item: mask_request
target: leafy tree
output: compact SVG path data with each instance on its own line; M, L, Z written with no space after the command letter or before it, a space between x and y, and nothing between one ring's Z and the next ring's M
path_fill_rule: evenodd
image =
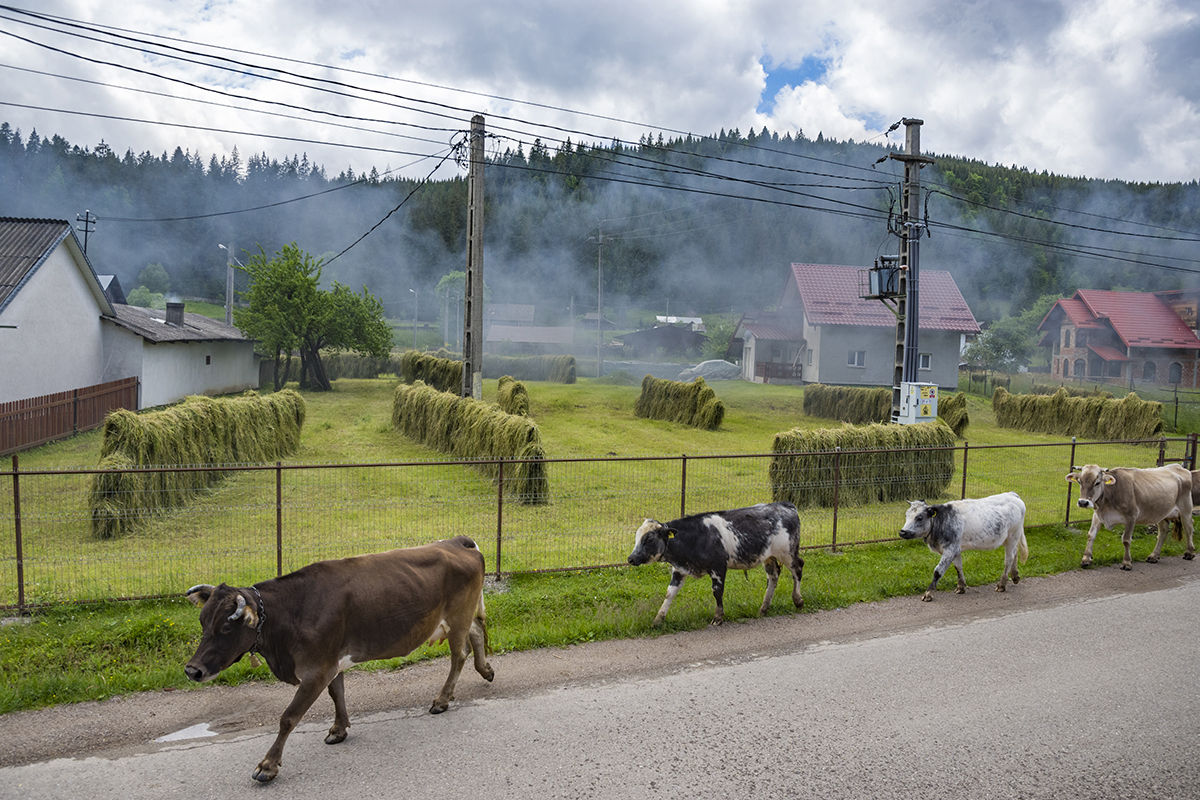
M279 389L288 381L291 360L282 358L298 349L301 361L299 381L302 388L324 391L332 389L320 356L321 349L348 350L374 357L385 357L391 348L391 331L384 320L382 303L365 289L360 296L336 281L329 292L319 289L322 262L290 243L269 259L261 247L243 268L249 278L249 288L240 294L248 307L234 310L236 322L243 331L275 354L275 389ZM281 375L281 360L286 362Z
M706 322L706 339L702 348L702 353L705 359L724 359L737 325L736 319L725 316L713 317Z
M1006 316L992 324L972 342L967 347L964 355L969 364L993 371L1014 373L1020 366L1026 365L1036 351L1039 335L1036 329L1058 297L1054 295L1044 295L1027 310L1016 316Z
M161 263L150 263L138 275L138 283L153 293L166 294L170 288L170 280L167 272Z
M143 284L129 292L126 299L129 305L133 306L163 310L167 307L164 294L160 292L153 292Z

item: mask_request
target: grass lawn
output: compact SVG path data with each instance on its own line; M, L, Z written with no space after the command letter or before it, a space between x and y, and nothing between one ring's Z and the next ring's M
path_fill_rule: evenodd
M0 712L166 687L196 689L181 672L199 637L198 611L181 599L57 606L0 626ZM633 409L640 387L607 385L584 379L574 385L527 382L532 412L550 458L768 453L774 434L787 429L831 427L834 422L804 417L800 388L720 381L711 384L726 406L724 425L713 432L635 418ZM659 635L648 626L664 596L669 569L655 566L512 575L490 592L487 601L493 645L499 652L603 639ZM1077 569L1084 544L1080 529L1062 526L1067 458L1062 449L989 450L988 446L1061 443L1064 439L996 428L987 399L969 397L970 497L1017 488L1030 506L1028 538L1031 557L1020 571L1026 577ZM309 410L300 448L289 464L370 463L435 460L440 456L397 436L389 424L392 379L336 381L333 393L304 393ZM899 542L805 553L804 613L923 592L937 559L921 543ZM79 552L151 552L151 560L180 561L179 592L192 583L214 581L185 562L197 550L207 573L220 556L204 543L217 541L227 518L211 511L253 494L258 477L239 476L198 501L195 508L128 540L97 542L59 520L45 525L58 531L66 562ZM463 494L495 499L490 482L463 467L464 476L449 485L399 479L380 487L354 475L325 486L295 486L296 500L329 501L337 535L353 543L356 529L378 524L369 510L376 494L411 496L415 518L425 506L459 501ZM553 466L557 492L579 492L590 501L561 524L570 527L610 525L630 537L642 514L668 519L679 504L677 488L663 487L661 505L628 500L626 482L645 484L641 492L677 478L651 471L618 474L619 483L599 467ZM748 464L730 460L710 473L699 463L688 479L690 511L729 506L762 480ZM92 466L99 460L100 432L95 431L20 454L22 471ZM688 581L672 608L663 632L704 627L714 611L709 581ZM755 615L765 587L765 574L730 575L726 591L726 618L732 623ZM904 520L901 506L846 510L841 525L884 524L890 537ZM995 583L1002 567L1002 551L964 555L968 585ZM1079 448L1077 463L1131 459L1130 465L1147 465L1151 448ZM1120 562L1120 536L1102 531L1096 543L1096 565ZM243 659L218 681L272 680L265 666L254 669ZM519 564L522 522L545 511L513 508L505 522L516 530L512 563ZM369 667L393 669L411 661L444 655L445 646L423 647L409 657ZM785 575L770 614L791 614L789 575ZM1154 542L1140 531L1133 542L1134 559L1145 559ZM227 576L242 585L265 577L261 569ZM418 536L438 529L438 539L461 531L416 526ZM266 510L253 524L273 530L273 516ZM484 382L484 400L495 400L495 380ZM1163 554L1180 555L1183 546L1170 540ZM81 476L62 476L61 487L84 482ZM11 487L0 487L0 503L11 503ZM806 530L824 524L815 517L805 517ZM169 539L179 550L151 550ZM570 501L562 494L556 500L559 513ZM946 591L954 586L953 574L942 581ZM1086 522L1087 514L1076 510L1071 518Z

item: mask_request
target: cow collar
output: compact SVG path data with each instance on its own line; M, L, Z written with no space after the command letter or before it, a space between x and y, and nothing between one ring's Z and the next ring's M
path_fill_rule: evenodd
M262 629L265 623L266 616L264 603L256 585L249 587L253 590L257 598L257 603L258 623L256 627L256 639L249 652L251 656L251 662L252 666L258 666L256 655L259 649Z

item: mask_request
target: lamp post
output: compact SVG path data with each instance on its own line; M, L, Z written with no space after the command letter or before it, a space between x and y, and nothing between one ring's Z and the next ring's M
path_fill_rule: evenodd
M419 294L416 289L410 288L409 291L414 294L414 312L413 335L413 349L417 350L417 324L419 305Z

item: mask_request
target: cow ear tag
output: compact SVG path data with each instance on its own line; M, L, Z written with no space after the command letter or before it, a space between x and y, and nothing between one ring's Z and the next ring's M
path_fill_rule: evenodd
M1116 483L1115 478L1111 475L1106 474L1103 481L1104 485L1110 485Z
M929 511L931 517L935 517L937 514L936 510L931 509L930 512Z

